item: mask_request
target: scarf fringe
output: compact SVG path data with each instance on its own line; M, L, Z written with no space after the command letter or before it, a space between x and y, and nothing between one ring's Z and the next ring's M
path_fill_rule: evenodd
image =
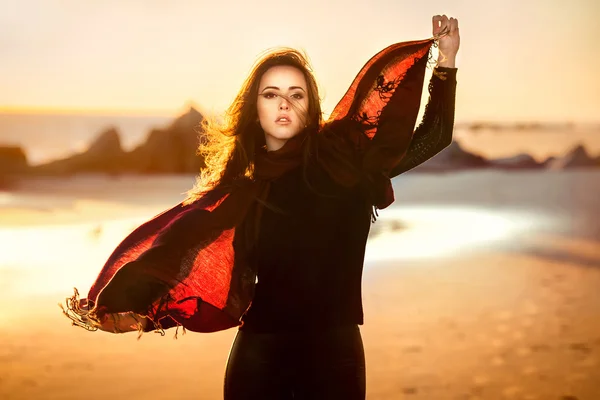
M94 331L101 330L101 322L96 313L96 308L90 309L80 307L80 295L78 289L74 288L74 295L65 299L65 305L58 303L58 305L62 310L63 314L72 321L72 326L77 326L89 331ZM137 331L138 333L137 340L140 340L144 333L144 328L141 319L144 318L154 325L154 333L158 333L162 336L165 336L165 331L160 323L149 316L130 312L129 313L137 323ZM183 325L171 317L176 324L174 339L178 338L179 328L182 327L182 335L186 335L187 331ZM118 314L109 314L113 319L115 323L115 329L112 333L126 333L131 331L123 331L117 328Z
M72 325L81 327L89 331L97 331L101 325L101 324L94 311L81 308L80 305L79 293L76 287L74 290L74 295L65 299L66 310L62 303L58 303L58 305L62 310L63 314L72 321Z
M444 61L448 58L439 50L439 40L440 38L449 34L449 28L445 27L442 31L430 38L434 40L433 44L429 51L427 65L432 69L432 73L440 79L445 81L447 78L447 73L437 70L440 61ZM438 48L438 52L443 56L442 60L437 59L433 61L433 53L432 48Z
M371 211L371 223L375 223L377 219L377 217L379 217L378 213L377 209L378 210L377 206L372 206Z

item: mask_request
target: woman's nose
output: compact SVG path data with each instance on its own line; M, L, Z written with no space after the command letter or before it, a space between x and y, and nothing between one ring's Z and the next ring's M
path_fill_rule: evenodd
M285 110L289 109L288 103L287 100L286 100L282 98L282 100L279 106L280 111L281 110L285 109Z

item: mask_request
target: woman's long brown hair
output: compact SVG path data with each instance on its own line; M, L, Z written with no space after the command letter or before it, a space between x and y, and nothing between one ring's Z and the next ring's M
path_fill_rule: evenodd
M223 121L213 117L204 119L200 127L200 142L197 153L203 158L204 164L194 186L188 193L185 203L191 203L215 187L230 184L241 178L248 177L252 178L256 150L266 145L264 133L258 121L257 100L260 80L266 71L275 66L292 66L301 71L306 79L308 102L307 118L304 129L308 131L307 140L311 140L323 123L318 88L312 69L305 54L295 49L284 47L270 50L255 63L233 102L226 111ZM305 148L304 160L308 159L311 146Z

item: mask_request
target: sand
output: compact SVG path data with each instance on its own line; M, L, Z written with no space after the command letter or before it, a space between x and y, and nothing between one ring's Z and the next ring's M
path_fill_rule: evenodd
M368 258L366 262L363 283L365 325L361 327L367 359L367 399L600 399L600 244L592 237L531 228L506 240L491 235L488 242L462 242L452 251L425 257ZM222 399L223 373L235 329L212 334L188 333L173 340L175 330L167 330L166 335L146 334L138 341L135 333L116 335L103 332L88 332L70 325L56 304L71 294L74 285L84 293L97 271L95 264L102 261L127 228L176 198L170 193L136 214L129 204L85 195L73 186L62 189L78 201L79 207L64 207L62 216L51 211L44 229L29 215L38 211L12 205L0 210L2 245L0 259L0 399ZM397 231L375 234L369 246L374 249L385 240L414 241L424 220L408 220ZM21 254L13 249L32 237L52 242L43 255ZM89 254L89 266L77 265L82 256L64 254L67 244ZM57 281L50 278L49 268L59 274ZM491 229L478 227L479 237ZM392 223L382 215L381 226ZM441 214L451 210L437 206ZM17 208L22 216L15 218Z

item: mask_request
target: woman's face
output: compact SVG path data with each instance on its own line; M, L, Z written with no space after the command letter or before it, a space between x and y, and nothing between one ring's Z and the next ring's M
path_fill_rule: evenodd
M264 132L268 152L280 149L286 142L303 130L307 122L308 96L306 79L301 71L291 66L275 66L268 69L263 75L260 81L258 90L257 109L260 124Z

